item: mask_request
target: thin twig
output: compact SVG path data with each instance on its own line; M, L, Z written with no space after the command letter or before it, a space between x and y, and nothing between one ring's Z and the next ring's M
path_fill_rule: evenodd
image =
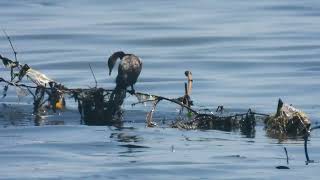
M131 106L134 106L138 104L144 104L142 103L153 102L157 100L144 100L146 101L141 101L134 103L131 104Z
M289 160L288 153L286 147L284 147L284 150L286 155L287 165L289 164Z
M312 131L316 129L320 129L320 125L313 127L309 130Z
M310 164L308 163L312 163L316 162L314 160L310 160L308 153L307 142L308 142L308 138L310 134L311 133L306 133L303 138L304 140L304 148L306 160L306 165ZM316 129L320 129L320 125L313 127L310 129L310 132Z
M35 100L35 94L30 90L31 89L27 87L27 89L29 92L33 97Z
M94 73L90 64L89 62L89 66L94 79L95 83L95 87L97 87L97 81Z
M271 115L262 113L251 112L252 114L256 115L267 116L267 117Z
M3 28L2 30L8 40L13 51L15 57L15 61L18 62L17 59L17 51L15 51L15 50L10 37Z
M310 161L308 153L307 145L308 137L310 135L305 135L304 138L304 147L306 160L306 164L307 166Z
M4 79L0 77L0 83L3 82L11 86L25 87L26 88L34 89L38 88L38 86L26 85L26 84L11 82ZM89 88L83 88L85 89L78 88L68 88L64 87L63 89L58 89L61 90L67 93L77 92L84 91L89 91L93 89ZM103 91L107 92L111 92L114 90L110 89L103 89ZM45 87L46 90L51 90L51 87Z

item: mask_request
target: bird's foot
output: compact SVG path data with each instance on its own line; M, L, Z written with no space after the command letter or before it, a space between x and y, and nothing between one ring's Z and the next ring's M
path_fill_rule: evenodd
M132 90L128 90L128 92L132 95L133 95L135 94L135 90L133 88Z

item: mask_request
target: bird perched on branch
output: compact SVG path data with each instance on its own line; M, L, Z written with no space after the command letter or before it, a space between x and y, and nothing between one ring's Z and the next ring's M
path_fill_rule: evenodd
M109 71L109 75L111 75L112 70L117 60L118 59L122 60L121 61L118 68L118 74L116 78L116 86L112 93L108 102L108 116L113 119L121 119L122 117L121 105L122 105L124 100L126 96L127 87L131 86L131 94L134 94L135 92L133 85L135 84L139 76L142 69L142 63L140 59L136 56L132 54L127 54L121 51L119 51L114 53L109 57L108 62Z
M135 92L133 85L135 84L139 76L142 69L142 63L140 59L136 56L132 54L127 54L121 51L119 51L114 53L109 57L108 62L109 71L109 75L111 75L112 70L117 60L118 59L122 60L121 61L118 68L118 74L116 78L116 88L120 88L125 89L130 86L131 86L131 93L134 94Z

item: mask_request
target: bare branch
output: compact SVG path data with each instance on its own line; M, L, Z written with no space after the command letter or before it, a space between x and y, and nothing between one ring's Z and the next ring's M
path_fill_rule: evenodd
M94 79L95 83L95 87L97 87L97 81L95 75L93 71L90 63L89 62L89 66Z
M289 160L288 153L286 147L284 147L284 150L286 155L287 165L289 164Z
M13 51L15 57L15 61L18 62L17 59L17 51L15 51L15 50L10 37L3 28L2 30L8 40Z
M305 135L304 138L304 148L306 160L306 165L307 165L311 162L309 158L307 146L307 143L309 134L307 135Z

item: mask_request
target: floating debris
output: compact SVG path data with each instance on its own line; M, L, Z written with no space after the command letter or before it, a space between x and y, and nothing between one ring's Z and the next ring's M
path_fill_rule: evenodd
M32 68L26 64L21 64L17 61L15 49L12 48L15 54L15 62L9 59L0 55L2 62L5 67L10 69L11 77L10 81L4 79L0 76L0 82L5 83L2 97L6 97L9 86L15 86L19 99L30 94L34 97L34 109L33 114L38 115L48 111L44 110L45 108L54 112L64 110L66 106L65 99L67 95L73 97L78 104L78 109L84 124L91 125L107 125L122 126L122 118L123 111L121 107L126 97L126 92L137 96L138 102L133 104L152 102L153 104L151 111L146 115L146 125L149 127L156 127L157 123L153 122L153 115L159 102L165 100L180 106L179 115L181 117L185 114L187 118L180 118L171 123L170 127L182 129L214 129L228 131L240 129L241 132L249 137L254 136L257 117L262 117L266 126L267 133L271 135L275 134L284 136L291 135L302 135L308 131L310 127L310 122L306 114L290 105L283 103L280 99L276 115L271 116L250 111L240 114L224 114L224 106L219 106L215 113L201 113L192 108L193 104L191 96L193 81L191 71L184 71L188 82L184 84L185 92L182 97L174 98L168 98L161 96L138 92L134 91L133 86L136 82L142 68L142 64L138 57L131 54L126 54L119 51L110 56L108 63L110 75L115 62L118 58L123 59L118 71L118 75L116 81L117 87L112 90L102 88L98 88L95 76L96 87L85 89L70 89L46 76L46 75ZM20 83L25 76L32 82L34 86ZM126 89L131 85L131 91ZM89 66L93 75L94 75L91 66Z
M286 138L288 136L301 136L309 132L311 123L309 119L305 113L291 105L286 104L280 99L279 98L278 104L277 113L265 119L265 127L268 135L272 137L282 138Z
M26 72L27 77L31 79L31 81L33 81L36 85L40 85L45 86L49 84L51 82L55 82L55 81L49 78L44 74L40 72L33 69L29 68Z
M150 95L139 93L135 93L135 95L138 101L138 103L142 103L151 101L155 101L157 100L156 96Z
M200 129L213 129L226 131L230 131L240 129L240 131L244 134L249 136L250 137L254 136L257 116L262 117L260 116L265 117L269 115L260 114L253 112L252 112L250 108L246 113L240 114L229 115L223 114L198 114L191 120L179 120L172 122L171 127L174 128L185 129L189 130Z
M24 88L16 86L15 89L16 87L16 93L18 97L19 101L20 100L24 97L28 96L29 94L28 90Z

